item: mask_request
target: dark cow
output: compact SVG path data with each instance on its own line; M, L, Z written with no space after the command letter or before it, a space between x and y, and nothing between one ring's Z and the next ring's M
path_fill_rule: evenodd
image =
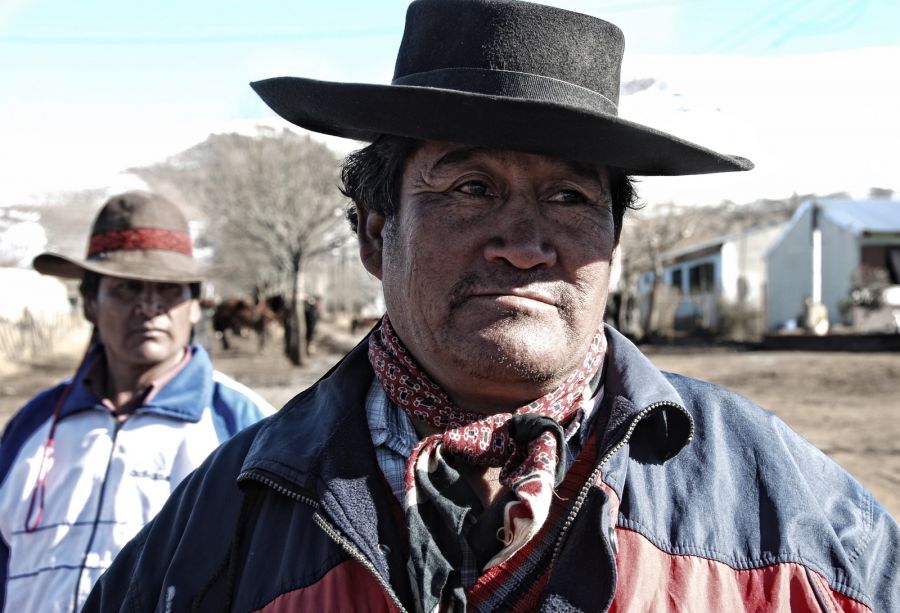
M263 351L268 326L271 322L279 320L279 316L264 302L254 304L246 300L237 298L232 298L221 301L216 307L212 317L213 330L220 336L224 350L230 350L228 336L229 332L239 336L246 331L253 331L257 334L259 351Z

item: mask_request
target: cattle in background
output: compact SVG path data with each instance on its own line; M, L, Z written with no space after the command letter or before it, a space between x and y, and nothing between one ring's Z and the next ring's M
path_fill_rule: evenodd
M278 308L279 300L275 296L264 301L260 301L255 304L247 300L238 298L231 298L223 300L216 306L212 316L212 323L213 329L221 340L223 349L228 350L232 347L228 339L229 333L238 336L244 336L250 332L255 332L258 339L258 346L259 352L263 350L268 332L268 327L272 322L281 321L281 315Z

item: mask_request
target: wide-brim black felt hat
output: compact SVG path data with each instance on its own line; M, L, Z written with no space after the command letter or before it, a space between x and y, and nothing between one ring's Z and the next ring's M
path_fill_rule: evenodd
M199 282L211 274L213 269L201 265L194 259L192 241L188 221L175 204L158 195L141 191L130 191L111 197L99 211L91 229L86 258L82 259L55 253L42 253L34 258L33 266L39 273L66 278L79 279L88 271L115 277L148 281L186 283Z
M591 16L537 4L512 0L416 0L409 7L393 79L390 85L330 82L297 77L279 77L254 82L250 85L274 111L292 123L317 132L365 141L387 134L427 140L438 140L543 154L561 158L602 163L639 175L684 175L752 169L750 160L721 153L617 116L624 37L616 25Z

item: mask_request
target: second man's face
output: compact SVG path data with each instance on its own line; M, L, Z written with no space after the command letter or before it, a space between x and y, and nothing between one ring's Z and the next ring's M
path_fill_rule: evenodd
M366 261L369 269L382 279L387 310L396 331L418 362L461 404L487 411L505 409L548 392L579 365L601 323L608 289L610 266L615 240L606 169L538 155L427 141L405 164L398 214L387 220L369 214L361 233L380 235L380 257Z
M184 283L163 283L102 276L95 297L86 297L86 312L91 320L96 325L108 357L138 367L152 367L180 356L183 348L189 343L192 326L200 319L199 303L191 297L190 286Z

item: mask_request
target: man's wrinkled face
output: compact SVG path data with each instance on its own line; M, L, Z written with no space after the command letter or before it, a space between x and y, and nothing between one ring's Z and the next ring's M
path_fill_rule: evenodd
M96 297L85 296L85 312L88 319L96 325L108 358L139 368L149 368L179 358L182 350L189 342L192 327L200 318L199 304L192 298L189 284L179 283L153 282L102 276L99 282Z
M580 364L594 335L601 325L615 240L606 169L533 154L479 148L428 141L405 163L398 214L388 219L369 212L359 230L363 260L369 270L382 279L388 314L400 338L427 372L459 402L467 388L500 404L548 392Z

